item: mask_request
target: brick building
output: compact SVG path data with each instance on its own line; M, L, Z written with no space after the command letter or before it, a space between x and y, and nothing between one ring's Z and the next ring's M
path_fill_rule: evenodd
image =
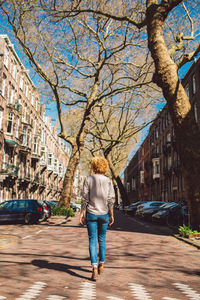
M7 35L0 35L0 202L9 199L25 198L46 199L59 199L62 187L64 175L68 161L68 156L67 149L63 141L57 137L56 131L56 127L51 124L51 118L45 115L45 104L40 105L40 96L36 88L30 78L27 71L17 55Z
M184 179L179 158L176 149L176 140L174 134L173 126L166 106L158 114L154 122L150 127L148 135L126 168L124 174L125 182L125 186L128 194L128 198L130 203L140 200L154 200L170 202L171 201L181 202L185 200ZM195 119L200 127L200 58L193 63L184 77L182 83L190 100Z

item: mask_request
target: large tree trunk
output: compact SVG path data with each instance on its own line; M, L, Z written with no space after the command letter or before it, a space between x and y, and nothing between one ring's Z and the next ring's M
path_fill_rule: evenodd
M199 176L200 168L200 131L195 121L191 106L185 91L178 77L176 65L171 58L163 37L163 24L169 10L168 4L162 6L158 6L155 4L155 0L149 0L147 3L147 19L148 45L155 64L155 69L154 80L158 86L162 89L164 97L165 97L172 121L174 126L178 153L179 154L184 174L186 193L190 216L191 225L193 229L200 229L200 174ZM178 1L174 1L174 3L178 3Z
M80 159L80 151L78 151L78 147L74 146L72 150L65 175L63 183L63 187L61 195L61 200L60 198L59 204L60 208L62 206L69 207L70 204L73 191L73 187L75 175Z
M117 174L116 173L114 169L113 165L110 158L109 157L108 153L105 157L107 160L108 161L110 170L113 178L117 184L121 196L122 202L123 207L129 204L128 199L128 197L126 191L119 175Z

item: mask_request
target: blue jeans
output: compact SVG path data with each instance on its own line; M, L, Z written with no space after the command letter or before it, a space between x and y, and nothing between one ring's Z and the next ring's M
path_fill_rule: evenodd
M97 264L97 238L98 236L99 250L99 262L104 264L106 252L106 233L108 225L109 220L109 216L108 214L102 215L95 215L87 212L86 217L86 222L88 231L89 243L89 248L91 263L94 266L98 265Z

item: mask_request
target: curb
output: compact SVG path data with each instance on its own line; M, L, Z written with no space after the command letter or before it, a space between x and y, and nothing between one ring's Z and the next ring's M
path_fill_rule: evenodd
M190 245L194 246L198 249L200 250L200 244L198 244L193 241L186 238L180 237L179 235L175 234L172 235L172 236L179 240L180 240Z

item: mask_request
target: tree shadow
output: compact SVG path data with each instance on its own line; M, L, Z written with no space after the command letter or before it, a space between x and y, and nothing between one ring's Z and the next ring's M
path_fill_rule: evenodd
M170 236L174 233L174 230L166 226L164 226L160 224L155 224L149 221L145 221L143 218L142 220L132 216L123 214L119 211L115 210L115 220L114 224L110 227L109 226L108 230L113 231L120 231L124 232L125 230L126 232L143 233Z

